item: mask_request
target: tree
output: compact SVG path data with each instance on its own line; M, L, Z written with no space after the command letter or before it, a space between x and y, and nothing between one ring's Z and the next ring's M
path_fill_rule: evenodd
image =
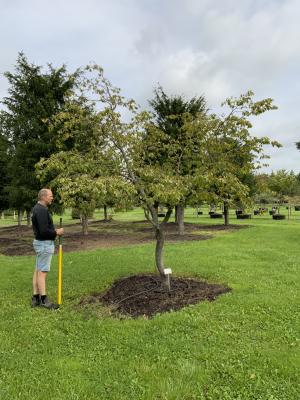
M251 135L250 130L252 126L250 119L255 116L261 115L267 111L278 109L273 105L273 101L269 98L254 102L253 99L254 93L250 91L238 98L229 98L222 104L228 107L229 111L222 117L213 114L209 116L211 125L211 130L210 145L207 150L210 167L209 169L211 177L210 194L214 201L223 203L225 225L229 225L229 207L233 205L240 204L245 205L249 204L252 182L251 175L264 164L263 160L269 157L264 154L264 145L281 146L278 142L272 141L267 137L256 137Z
M104 211L104 221L108 222L111 220L111 216L108 215L108 208L125 209L131 208L135 200L134 191L130 184L121 177L118 178L119 175L115 175L109 176L104 181L105 188L104 189L104 195L96 207L103 207Z
M175 147L179 157L183 157L179 165L177 164L178 171L183 177L190 175L192 166L189 159L184 161L183 154L186 144L190 142L191 138L184 128L186 118L187 114L195 118L200 114L205 115L207 111L205 98L202 96L193 98L187 101L181 96L168 96L164 91L160 85L154 92L154 98L148 102L153 110L156 126L165 133L164 138L159 141L160 148L156 148L156 162L161 168L169 157L169 148L168 144L171 140L173 143L180 141L180 145ZM175 207L176 213L175 218L179 228L179 234L184 234L184 209L192 193L186 193L186 197L180 199L180 203ZM149 157L146 153L145 161L146 165L149 161ZM151 163L153 164L154 160L152 156Z
M52 154L49 159L43 159L37 164L38 176L43 181L48 181L48 186L54 189L59 196L61 203L66 207L74 208L79 211L82 225L82 231L84 235L88 235L88 220L89 216L95 209L98 204L107 204L107 198L111 198L111 193L113 193L114 199L114 204L122 204L125 198L130 197L132 191L129 184L123 180L120 176L113 176L106 174L103 169L103 157L99 154L83 153L73 150ZM53 177L49 181L49 176Z
M12 151L8 168L9 182L6 187L10 205L18 210L20 223L23 210L29 215L37 193L40 187L34 172L34 166L41 157L49 157L55 150L56 133L49 131L49 121L53 115L60 111L67 98L69 93L75 82L75 74L69 76L64 65L56 70L49 64L47 73L43 73L42 68L29 63L24 54L20 52L14 73L8 72L4 74L9 83L8 96L3 99L4 108L1 112L1 134L10 141Z
M116 88L104 77L102 69L96 65L86 67L85 77L81 82L82 99L89 96L93 96L94 111L92 115L91 132L84 137L90 137L83 153L81 146L75 147L81 135L81 129L74 130L71 124L75 122L79 126L84 126L82 113L66 112L65 110L57 115L54 120L60 121L60 138L71 139L75 148L71 151L64 150L42 161L38 165L39 174L43 176L48 170L56 177L51 181L59 183L62 199L70 205L71 198L82 193L92 193L98 203L106 196L105 181L109 183L112 194L116 196L123 181L124 189L120 192L128 197L135 196L144 210L145 216L152 225L154 229L156 240L155 259L157 268L164 283L166 283L163 258L164 234L165 225L169 219L173 208L197 182L195 177L180 175L174 165L181 165L182 154L176 150L181 145L178 137L168 142L165 133L154 124L149 113L144 111L139 112L134 101L126 99L120 95L120 90ZM157 156L150 157L147 164L143 161L147 152L149 156L149 144L155 146L163 141L165 143L166 159L163 165L157 164ZM166 205L167 213L162 221L158 216L157 204ZM195 138L191 137L186 142L186 149L194 150ZM101 162L107 155L107 161L114 164L116 168L105 168L105 162ZM76 177L80 182L73 188ZM84 168L85 180L81 180L83 169ZM121 117L126 113L127 122ZM118 182L112 186L111 182ZM197 179L201 180L198 173ZM67 123L61 123L65 119ZM74 163L72 157L77 161Z
M83 234L88 235L88 216L101 204L106 204L109 200L117 202L117 197L124 198L124 194L121 194L124 182L117 178L120 166L118 160L113 159L113 155L104 139L97 114L93 108L82 95L79 99L74 92L68 103L66 103L61 111L52 118L50 130L58 133L56 144L58 152L53 154L48 158L42 158L36 167L39 180L50 187L55 191L64 207L73 207L80 213Z
M238 129L245 122L247 114L251 108L243 109L244 99L240 108L244 114L240 117L221 119L214 115L207 116L199 112L195 117L189 113L183 114L183 124L180 132L184 130L184 147L180 135L169 136L166 132L159 128L148 112L139 111L134 101L125 99L120 93L120 89L114 87L104 76L102 68L96 65L86 67L84 78L81 83L81 89L86 97L93 96L94 105L93 133L92 138L83 155L76 153L76 157L85 157L82 161L78 160L75 165L81 164L85 167L87 183L82 186L88 188L88 193L93 180L99 179L99 187L106 177L103 170L97 177L95 163L108 153L108 160L112 160L119 166L113 174L109 174L109 179L121 179L130 189L131 195L135 195L144 210L145 217L153 227L156 239L155 256L156 266L163 282L167 285L167 280L164 269L163 250L165 238L165 226L169 219L173 209L183 199L188 197L203 199L208 197L209 180L212 176L220 179L218 173L222 165L231 164L226 151L222 148L224 156L216 160L216 146L221 146L220 133L229 132L231 136L244 139L245 150L260 154L261 146L270 142L268 138L258 139L249 138L248 130ZM62 151L60 155L55 155L42 162L47 164L56 157L65 159L63 166L58 168L58 172L72 167L67 167L68 152ZM60 186L65 193L72 189L72 178L66 182L61 174ZM232 176L227 172L223 178L229 187L235 179L236 187L241 184L231 171ZM68 124L62 124L61 137L68 137L71 131ZM158 217L158 205L166 206L167 211L163 220ZM257 106L251 104L253 113L259 111ZM96 195L106 192L101 187ZM163 154L164 159L161 163L159 154ZM65 116L58 114L57 119ZM251 157L251 168L254 162ZM98 168L101 170L101 161ZM183 167L186 172L182 174ZM43 174L43 164L41 169Z
M289 172L283 169L276 172L272 172L269 177L268 181L268 185L271 191L275 193L280 206L287 200L287 196L292 196L296 194L298 189L298 185L297 178L293 171ZM278 207L277 211L279 214L280 208Z
M6 137L0 134L0 212L2 212L9 207L8 198L7 194L5 191L5 187L8 183L8 174L9 152L9 142Z

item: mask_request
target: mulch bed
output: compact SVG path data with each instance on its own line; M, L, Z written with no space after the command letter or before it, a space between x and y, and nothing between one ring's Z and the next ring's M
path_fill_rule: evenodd
M142 274L144 275L137 275L115 281L112 287L104 293L96 294L83 298L80 302L80 306L101 303L110 307L113 314L117 316L123 315L130 316L135 318L141 316L151 317L158 313L161 313L178 310L186 306L198 303L205 300L212 301L222 294L231 291L231 288L218 284L213 284L188 278L176 277L171 277L171 291L168 291L162 283L159 275Z

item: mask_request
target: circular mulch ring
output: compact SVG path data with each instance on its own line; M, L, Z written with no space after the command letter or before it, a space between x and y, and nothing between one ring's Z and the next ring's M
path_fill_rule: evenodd
M145 316L151 317L158 313L178 310L186 306L206 300L211 301L215 300L217 296L231 291L231 288L218 284L211 284L204 281L199 281L195 279L175 277L171 277L171 290L170 292L163 286L159 275L137 275L115 281L112 287L103 294L94 294L81 300L80 305L93 304L100 302L111 307L113 314L118 315L122 314L133 317Z

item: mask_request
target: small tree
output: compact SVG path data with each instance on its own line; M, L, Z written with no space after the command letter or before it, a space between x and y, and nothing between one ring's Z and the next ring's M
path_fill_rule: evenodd
M125 209L131 207L134 202L134 191L130 184L116 174L115 175L108 177L104 182L105 185L104 196L98 204L97 207L103 207L104 213L104 221L109 222L111 218L108 213L108 208Z
M81 217L83 234L88 234L88 216L94 211L96 204L104 189L104 185L102 181L96 177L96 172L91 173L90 167L91 163L86 161L79 153L69 151L65 152L56 153L46 160L42 159L37 165L39 171L38 175L43 181L47 181L47 176L55 171L56 175L48 184L59 197L65 208L66 207L76 208L79 212Z
M272 100L268 98L257 102L252 101L254 93L250 91L238 98L229 98L222 104L230 109L226 115L219 117L213 114L209 116L211 129L210 134L210 145L207 150L208 151L209 173L211 176L210 195L213 199L213 202L223 203L225 225L229 225L229 207L234 204L240 203L245 205L249 204L250 192L249 176L256 170L263 165L263 160L269 157L264 154L264 145L281 146L278 142L272 141L267 137L256 137L251 135L250 131L252 124L250 120L253 116L257 116L267 111L277 109Z
M288 196L292 196L297 193L298 185L297 178L293 172L294 171L288 172L283 169L276 172L272 172L269 177L268 182L269 187L271 191L275 194L278 200L279 207L277 208L278 214L280 210L280 206L286 201Z
M74 163L85 167L86 182L82 187L82 192L94 190L91 183L98 178L99 185L95 197L104 194L103 183L107 177L100 162L106 157L119 167L110 171L109 178L120 179L130 188L144 210L146 219L152 224L156 236L155 259L156 265L163 282L168 283L164 272L163 249L165 238L165 226L169 219L173 209L183 199L188 197L201 199L208 198L207 190L212 176L215 182L220 182L221 177L218 173L225 166L225 173L222 178L224 183L224 192L234 185L240 196L245 187L234 173L237 168L222 145L222 139L226 133L232 140L225 144L229 145L243 139L243 149L249 158L243 167L245 171L254 165L253 154L260 154L263 145L271 142L268 138L257 139L249 137L248 129L250 122L245 118L259 112L267 106L268 101L260 103L251 103L251 94L236 100L236 105L242 113L241 117L233 116L235 106L227 118L221 119L215 115L207 116L199 112L195 117L189 113L182 115L183 124L180 132L184 132L184 148L182 144L182 135L171 137L156 125L147 111L139 112L134 101L125 99L120 93L120 89L116 88L104 77L102 68L96 65L87 66L80 86L83 97L93 96L94 111L91 126L93 128L83 152L79 145L76 156L85 158ZM66 182L64 174L72 167L66 167L66 160L69 160L68 152L64 151L61 154L44 161L47 168L54 159L53 167L56 167L55 157L64 158L65 162L58 168L60 189L72 197L72 183L74 179L69 177ZM69 138L73 131L68 123L62 123L60 136ZM167 210L165 217L160 221L158 214L158 205L164 205ZM55 119L59 120L66 117L66 113L59 113ZM221 157L217 158L217 148L221 149ZM161 150L164 156L164 163L160 162ZM80 138L83 131L79 129L77 134ZM82 126L82 117L80 117L78 126ZM234 100L228 100L228 105L233 104ZM245 123L247 129L241 128ZM67 122L71 119L67 114ZM126 122L122 116L126 114ZM78 123L76 115L74 121ZM182 175L182 168L186 170Z
M265 173L254 174L256 184L255 185L256 187L256 191L254 195L254 202L257 204L264 205L275 202L274 201L274 194L271 190L269 186L269 175Z
M36 165L38 178L44 185L48 185L55 191L64 207L74 207L80 213L83 234L88 235L88 217L99 204L106 204L109 200L117 202L125 197L124 192L129 191L127 183L119 177L120 164L109 148L102 134L98 116L82 96L77 102L74 98L65 105L64 109L52 118L50 129L55 130L59 133L56 145L60 152L51 155L48 159L43 159Z
M110 189L116 197L117 190L124 195L127 191L127 197L135 196L144 210L146 218L153 226L156 239L155 262L162 279L166 284L166 278L164 273L163 250L165 236L164 231L165 225L169 219L173 209L192 187L196 187L202 179L200 174L182 176L173 165L180 165L182 154L177 151L180 145L180 139L176 138L172 142L166 140L166 134L154 124L149 113L145 112L137 112L137 106L133 100L127 100L120 95L120 90L112 86L110 82L103 76L103 71L100 67L94 65L86 68L85 75L81 81L81 99L87 99L89 95L93 96L94 113L88 117L89 122L84 123L85 116L82 109L70 112L71 103L67 109L57 115L54 120L60 124L60 138L73 142L74 148L70 156L70 150L64 150L46 160L42 160L38 165L39 175L46 177L48 172L54 176L51 182L61 193L62 200L70 206L78 192L79 198L84 193L93 194L94 204L104 201L108 191L104 181L109 182ZM146 152L149 156L149 141L155 144L164 142L167 157L163 165L158 165L156 154L152 163L151 156L146 164L144 161ZM166 205L167 213L163 220L159 220L157 205ZM191 137L186 146L192 153L195 143L195 138ZM115 167L109 167L109 173L105 173L105 157ZM81 136L87 139L84 146L79 145ZM84 135L83 125L91 127ZM76 177L78 177L78 185L73 188ZM127 118L126 122L121 118L126 112ZM122 181L126 190L120 190ZM84 180L80 179L83 171L85 173ZM93 202L90 196L88 203ZM119 183L111 185L112 181Z

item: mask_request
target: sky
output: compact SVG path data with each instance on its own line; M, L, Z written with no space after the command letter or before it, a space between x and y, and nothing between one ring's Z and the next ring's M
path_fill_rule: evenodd
M268 172L284 169L300 173L300 152L296 149L295 142L300 140L300 114L298 110L300 103L300 0L74 0L0 0L1 23L0 28L1 45L0 64L0 99L7 95L8 84L2 73L14 70L18 52L23 51L31 63L44 66L50 63L57 68L65 63L70 72L93 61L102 66L108 79L122 90L123 95L136 100L143 108L148 107L148 100L153 97L153 90L159 83L169 95L183 95L188 101L191 97L204 95L211 111L221 112L220 104L228 97L236 97L250 89L254 91L256 100L271 97L279 109L255 118L252 133L257 136L268 136L284 145L281 149L266 148L266 153L270 154L269 167L263 170Z

